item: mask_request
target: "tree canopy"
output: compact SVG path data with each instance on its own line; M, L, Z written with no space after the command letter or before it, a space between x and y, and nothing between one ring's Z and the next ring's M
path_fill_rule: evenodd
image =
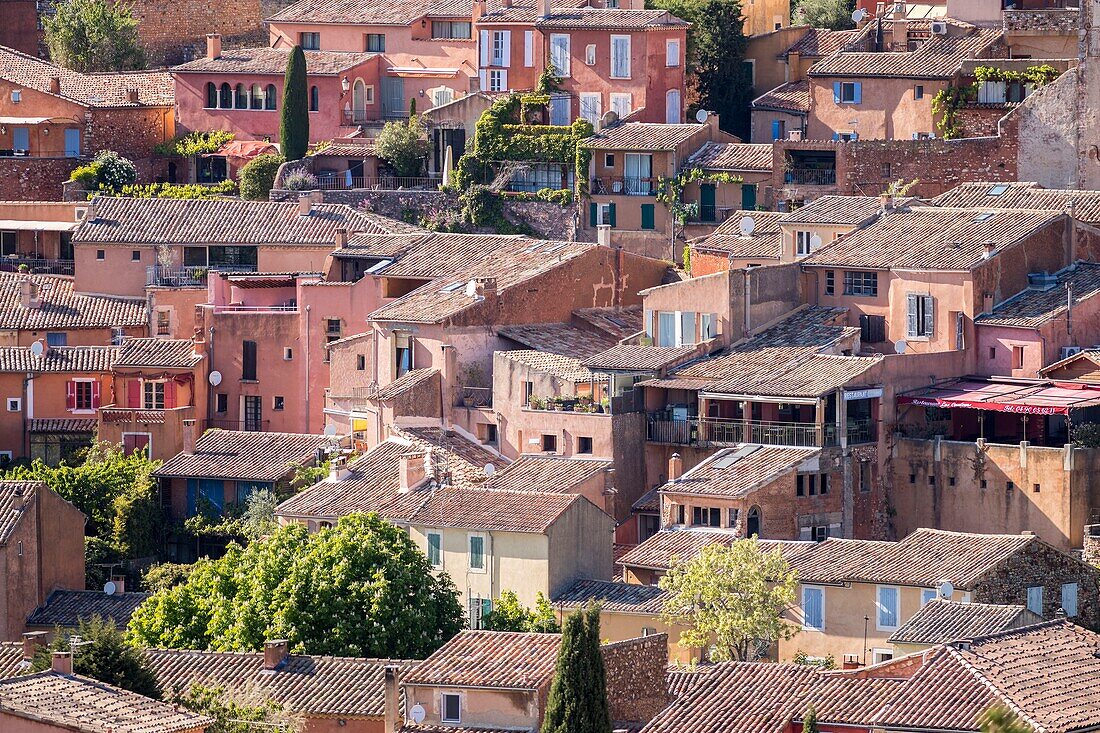
M486 614L483 620L483 628L499 631L550 633L561 633L561 628L557 621L552 607L548 599L540 591L537 595L534 609L523 606L514 592L506 589L501 594L490 613Z
M267 200L276 178L279 168L286 159L281 155L271 154L262 154L255 157L243 166L240 173L240 193L242 198L248 200Z
M600 619L598 606L592 605L582 611L575 611L566 618L541 733L609 733L612 729L606 690L606 672L600 649Z
M462 628L464 619L453 582L447 576L433 577L427 559L406 533L374 514L354 514L341 518L335 527L311 534L299 524L286 526L244 548L232 543L221 559L198 561L181 584L161 588L133 614L129 636L142 646L223 650L259 650L268 639L287 638L293 650L304 653L417 659L431 653Z
M792 2L792 20L797 24L809 25L816 28L824 28L834 30L841 30L854 28L854 24L851 17L855 7L855 0L801 0L795 8Z
M107 0L66 0L56 4L54 16L45 16L43 27L45 42L52 60L59 65L83 72L100 72L142 69L146 60L137 34L137 24L129 6Z
M376 138L376 148L378 155L390 165L398 176L418 176L422 170L423 162L429 151L429 144L423 134L423 129L418 119L414 116L405 121L393 121L386 123Z
M297 733L305 728L303 717L294 714L278 704L264 697L254 688L236 689L217 686L211 687L194 683L190 689L173 697L171 701L192 711L212 718L214 722L204 733L256 733L260 731L272 731L276 733Z
M296 45L289 56L285 73L282 105L280 115L280 136L281 152L287 161L300 160L307 152L309 141L309 121L306 64L304 53L301 47Z
M756 661L764 654L770 642L790 638L796 629L780 616L795 599L796 575L777 548L764 553L755 537L735 541L731 546L716 544L705 546L697 557L684 561L675 561L667 574L660 581L660 587L669 593L662 612L664 622L688 627L681 635L680 643L686 646L711 649L710 658L714 661Z
M161 692L155 676L150 668L142 651L129 643L112 622L97 616L88 621L81 621L78 628L72 631L79 640L74 650L71 644L73 637L58 627L51 644L38 648L32 661L34 671L50 669L53 651L73 651L73 672L152 698L160 698Z
M1002 705L993 705L983 713L979 720L979 724L981 733L1031 733L1032 727L1020 719L1018 715L1008 708Z

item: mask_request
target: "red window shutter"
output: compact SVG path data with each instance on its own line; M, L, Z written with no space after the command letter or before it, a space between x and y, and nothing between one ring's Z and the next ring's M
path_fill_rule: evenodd
M66 398L67 408L70 410L76 410L76 381L68 381L67 384Z
M91 409L97 409L100 407L100 383L94 380L91 384Z
M132 379L127 384L127 406L131 408L142 408L141 395L142 386L140 381L136 379Z
M172 409L176 407L176 394L177 384L172 380L170 379L165 382L164 389L164 405L165 409Z

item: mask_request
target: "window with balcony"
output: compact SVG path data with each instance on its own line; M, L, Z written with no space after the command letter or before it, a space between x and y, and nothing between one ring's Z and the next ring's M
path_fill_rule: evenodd
M630 195L640 195L647 196L652 195L652 155L647 154L627 153L624 157L623 193Z
M877 297L878 293L878 273L865 271L845 271L844 276L844 295L866 297Z
M166 385L165 381L144 381L142 384L143 391L142 408L148 410L161 410L165 409L166 403L165 397Z
M18 254L18 232L14 231L0 231L0 255L5 256L11 256Z

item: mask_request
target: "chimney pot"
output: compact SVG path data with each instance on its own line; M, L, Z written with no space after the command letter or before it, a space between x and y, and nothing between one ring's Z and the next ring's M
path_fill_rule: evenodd
M73 675L73 661L72 652L60 651L56 651L52 653L51 663L51 667L54 672L63 675Z
M187 455L193 455L195 452L197 438L196 431L196 419L186 419L182 421L183 429L183 453Z
M29 309L37 309L41 307L41 301L39 289L37 284L29 275L20 280L20 303L22 307Z
M206 35L207 45L207 59L216 59L221 57L222 53L221 35L216 33L212 33Z
M427 476L427 464L430 456L424 451L402 454L399 459L399 493L408 493L421 484Z
M47 640L47 632L43 631L36 631L34 632L27 632L22 635L23 649L23 659L27 661L33 659L35 652L37 648L45 645Z
M129 102L135 104L139 102L139 90L135 88L127 89L128 98Z
M599 246L610 247L611 245L611 226L606 224L597 225L597 242Z
M474 285L475 295L482 298L485 298L496 294L497 290L497 282L496 278L490 277L475 278Z
M995 242L990 241L983 244L983 257L988 259L992 256L997 246Z
M264 664L263 669L267 671L272 671L280 669L285 663L288 657L288 640L270 640L264 642Z
M511 8L512 6L512 0L502 0L502 6L505 8Z
M672 482L678 481L681 477L683 472L683 462L679 453L675 453L669 458L668 471L669 481Z
M338 250L347 246L348 238L348 232L347 228L341 227L336 230L335 245Z
M61 91L61 80L60 76L50 76L49 83L49 89L50 93L55 95L59 95Z
M846 670L858 669L863 666L859 660L859 656L852 654L846 654L843 658L843 664L842 668Z

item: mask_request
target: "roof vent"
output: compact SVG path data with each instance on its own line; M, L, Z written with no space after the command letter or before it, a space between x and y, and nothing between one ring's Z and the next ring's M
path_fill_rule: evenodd
M1058 279L1056 275L1045 272L1028 273L1028 280L1029 288L1040 291L1047 291L1052 289L1057 285Z

